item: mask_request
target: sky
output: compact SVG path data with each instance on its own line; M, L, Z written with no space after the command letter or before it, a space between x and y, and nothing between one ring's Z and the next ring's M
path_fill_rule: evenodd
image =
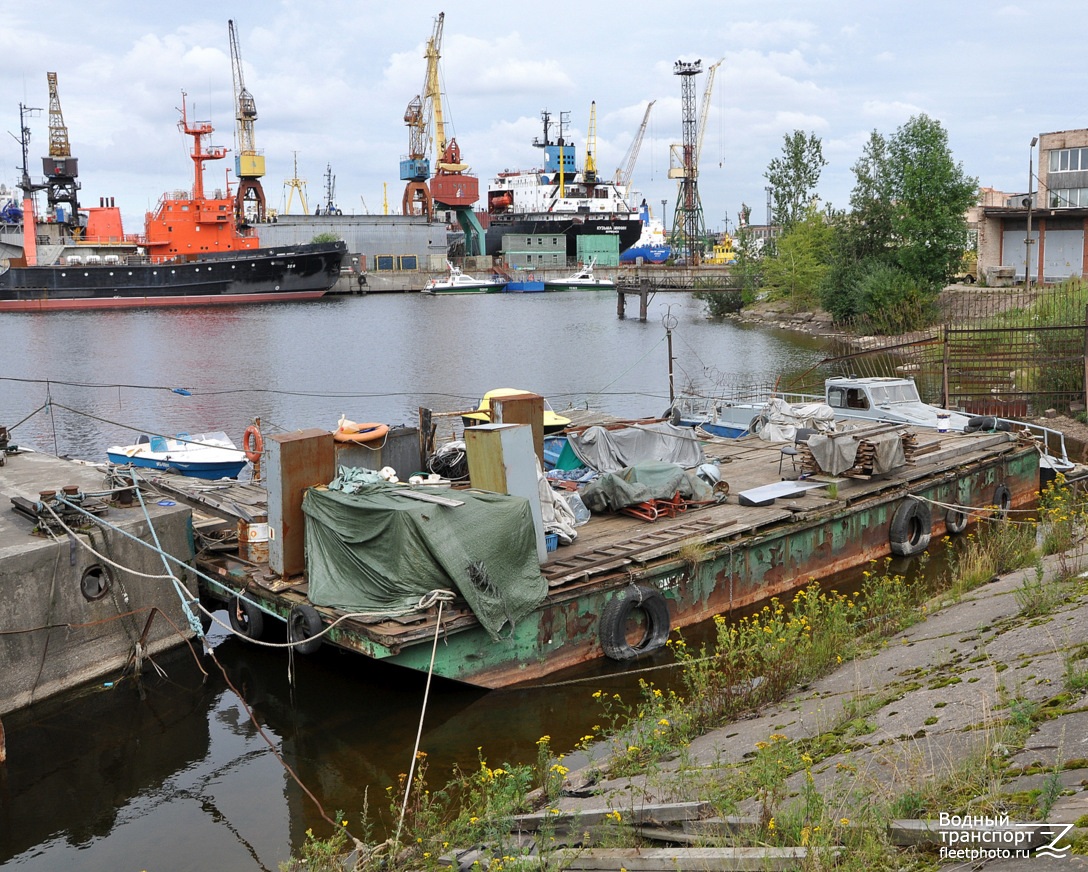
M982 185L1012 193L1026 191L1031 138L1039 133L1084 127L1084 76L1077 73L1088 16L1084 0L918 0L908 3L885 0L735 0L731 3L630 0L561 5L517 2L335 2L331 0L190 0L176 5L123 0L69 4L54 10L24 1L5 4L0 92L0 183L12 188L20 175L19 104L43 110L29 120L31 177L41 177L41 156L48 154L48 72L57 72L59 97L73 155L79 159L82 204L113 196L133 233L164 192L191 188L190 140L176 129L184 90L191 120L209 120L217 128L211 144L236 149L234 98L228 20L234 19L246 87L256 100L255 145L266 157L265 191L270 208L284 209L288 178L304 178L310 211L325 200L327 176L335 177L334 202L345 212L399 212L403 188L398 164L407 151L406 106L424 87L426 45L439 13L445 11L440 67L447 135L455 136L483 191L495 172L540 166L541 112L570 113L566 136L584 154L592 103L596 104L597 168L609 177L623 164L650 100L654 102L632 182L671 227L678 182L668 178L670 145L682 141L682 83L674 64L701 60L704 73L696 78L696 109L705 128L698 184L708 230L731 228L743 203L751 207L754 224L766 221L765 171L794 129L819 136L826 161L817 191L823 202L844 209L853 186L852 168L872 130L890 136L910 118L924 113L944 125L954 160ZM209 164L204 185L211 190L234 180L232 157ZM705 117L701 115L710 66L719 61Z

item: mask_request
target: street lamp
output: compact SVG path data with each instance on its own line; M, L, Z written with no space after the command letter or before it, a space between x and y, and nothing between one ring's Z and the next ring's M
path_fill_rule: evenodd
M662 214L663 234L667 237L667 214L666 209L667 199L662 198L661 202L662 206Z
M1029 290L1030 284L1031 250L1032 240L1032 211L1033 163L1034 149L1038 141L1038 137L1033 137L1030 144L1029 153L1029 160L1028 191L1025 203L1027 210L1027 233L1025 243L1025 290Z

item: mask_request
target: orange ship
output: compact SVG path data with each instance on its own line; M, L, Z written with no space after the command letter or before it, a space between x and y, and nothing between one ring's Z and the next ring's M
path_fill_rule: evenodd
M146 213L144 237L125 237L119 209L112 203L81 210L87 222L82 239L125 241L133 254L64 258L64 264L35 265L35 224L30 208L24 211L25 265L14 265L0 275L0 312L247 303L316 299L324 295L338 279L346 247L343 241L263 248L253 229L240 230L234 220L234 201L231 195L206 197L203 182L204 162L225 158L226 148L204 148L204 139L214 131L210 122L189 123L184 96L179 130L193 138L194 183L190 196L163 195L154 212Z

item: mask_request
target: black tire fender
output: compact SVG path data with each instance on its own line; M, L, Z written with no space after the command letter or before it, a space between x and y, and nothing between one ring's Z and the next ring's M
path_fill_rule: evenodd
M966 529L969 519L969 515L964 509L958 508L949 508L946 513L945 518L945 523L946 531L950 534L957 534L961 533Z
M657 650L665 645L670 631L670 623L667 601L660 591L652 586L632 584L620 591L605 604L599 622L599 637L604 654L611 659L623 661ZM634 645L629 642L627 636L627 622L636 610L642 610L646 623L643 638Z
M323 620L317 610L304 602L291 607L287 623L287 631L288 641L293 644L294 650L302 654L310 654L316 652L322 645Z
M758 414L752 418L748 426L748 432L753 435L758 435L766 425L768 422L767 418L762 414Z
M964 432L973 432L980 431L993 432L997 431L1008 432L1012 431L1012 425L1007 421L1001 420L993 416L975 416L970 418L964 428Z
M997 507L997 515L1002 518L1006 517L1011 507L1012 501L1011 492L1005 483L1001 482L995 488L993 499L991 505Z
M925 550L930 542L932 531L932 519L929 505L915 498L909 497L900 503L895 512L889 528L889 539L892 553L901 556L913 556Z
M237 634L243 637L256 640L262 637L264 630L264 614L254 603L240 597L236 597L231 600L229 607L229 618L230 624Z

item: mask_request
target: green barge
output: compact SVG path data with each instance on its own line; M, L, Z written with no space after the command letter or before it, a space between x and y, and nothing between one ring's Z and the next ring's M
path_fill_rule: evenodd
M206 551L197 560L205 575L218 581L203 583L202 598L209 608L227 608L240 634L259 635L266 620L286 620L304 652L326 643L370 658L425 672L432 668L436 675L482 687L498 688L541 679L554 672L608 655L622 660L661 646L669 632L774 596L785 596L817 579L897 553L910 554L923 550L932 537L960 533L975 516L1001 514L1033 504L1038 495L1041 456L1034 442L1014 433L907 433L913 444L908 461L883 474L797 475L795 454L754 437L703 440L706 459L718 464L726 497L714 505L683 505L652 520L612 513L594 514L573 543L549 552L539 569L547 589L540 602L496 633L487 631L463 596L444 602L425 602L396 616L362 615L310 602L308 574L275 574L260 555ZM426 517L458 509L425 503ZM178 482L165 485L182 498L195 498ZM252 518L261 509L250 502L244 513ZM216 503L219 515L230 502L219 496Z

